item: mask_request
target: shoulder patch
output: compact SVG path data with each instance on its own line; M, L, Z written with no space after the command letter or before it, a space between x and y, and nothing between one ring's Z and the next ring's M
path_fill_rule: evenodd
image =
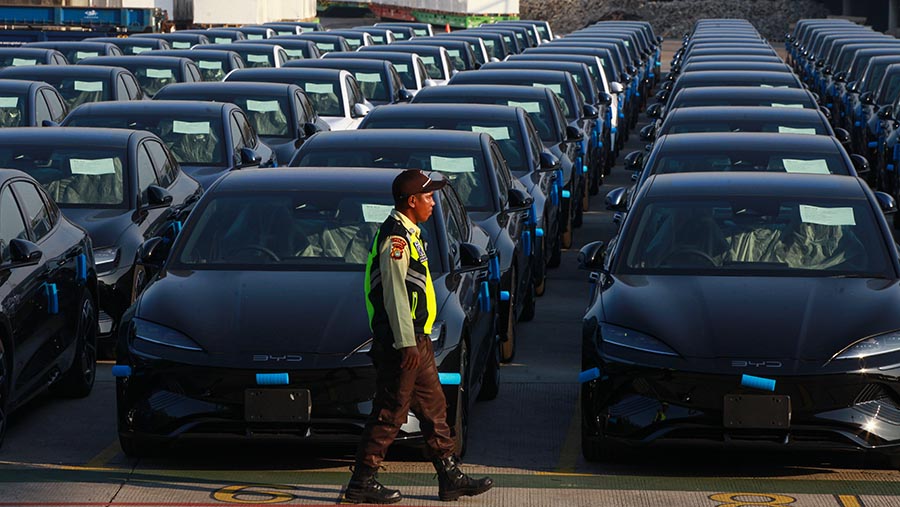
M407 243L404 239L397 237L391 237L391 246L390 255L392 259L397 260L402 259L405 251L407 247Z

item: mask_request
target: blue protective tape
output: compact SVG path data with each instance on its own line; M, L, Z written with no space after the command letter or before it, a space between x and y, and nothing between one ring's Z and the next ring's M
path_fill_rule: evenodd
M490 287L488 281L483 281L480 286L478 300L481 312L488 313L491 311L491 306Z
M439 381L441 385L460 385L461 381L461 375L458 373L451 373L439 372Z
M290 382L288 373L256 373L256 381L258 385L288 385Z
M44 286L44 291L47 298L47 314L55 315L59 313L59 307L58 292L56 284L50 283L46 283Z
M498 282L500 280L501 276L500 270L499 257L495 255L490 259L489 264L489 279L494 282Z
M618 113L618 118L620 119L624 119L625 117L624 113L620 113L622 112Z
M886 166L886 170L890 172L891 172L895 169L894 164L887 164Z
M510 301L510 292L508 291L500 291L499 297L500 301L502 301L506 302Z
M523 250L526 257L530 256L532 248L531 243L532 239L530 230L526 230L522 232L522 238Z
M77 285L83 285L87 280L87 272L88 274L86 255L82 253L77 256L75 260L76 272L76 276L75 280Z
M613 126L610 129L612 133L617 133L617 127Z
M132 375L132 370L131 366L127 365L114 365L112 368L112 374L114 377L121 378L128 377Z
M776 382L775 380L743 374L741 380L741 385L747 387L763 390L771 391L775 391Z
M536 237L540 238L544 236L544 232L543 228L537 228L536 227L535 232Z
M595 367L590 369L583 371L579 373L578 378L579 383L584 383L589 382L596 379L600 377L601 375L599 368Z
M868 147L870 148L874 148L878 147L878 141L872 141L868 143Z
M589 169L587 165L583 165L582 167L583 173L588 173Z
M571 192L568 190L562 190L561 194L563 199L569 199L571 196Z
M854 122L854 126L856 127L860 127L861 126L861 122L857 120L857 121Z

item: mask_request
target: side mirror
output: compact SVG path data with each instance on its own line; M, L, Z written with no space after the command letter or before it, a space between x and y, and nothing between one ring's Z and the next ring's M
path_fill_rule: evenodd
M831 67L825 67L822 72L824 74L822 75L828 76L833 74Z
M667 81L667 82L663 84L663 90L667 91L671 91L674 85L674 82L672 81Z
M622 212L626 211L627 205L627 187L618 187L607 193L605 200L605 205L606 209L611 211Z
M872 92L868 91L863 93L860 96L860 100L863 104L870 105L874 105L874 100Z
M38 262L42 257L42 252L36 244L30 241L16 238L9 241L9 246L10 262L14 265L25 265Z
M658 103L647 106L646 113L649 118L657 119L661 118L662 114L662 110L663 106L662 103Z
M854 81L849 83L848 82L847 89L850 93L854 94L858 93L859 89L858 88L858 81Z
M500 62L501 60L498 58L494 56L492 56L489 61L492 63Z
M599 116L599 111L594 106L586 103L583 107L583 114L584 118L589 119L597 119Z
M360 103L355 103L351 110L351 117L356 118L360 118L365 116L371 111L370 107L364 104Z
M847 77L847 73L846 71L842 71L842 72L837 73L833 79L837 82L845 82Z
M487 269L490 257L484 249L476 245L469 243L463 243L459 245L460 269L456 272L463 272L483 270Z
M149 239L144 242L138 247L137 256L141 264L149 266L161 267L165 261L169 253L171 242L161 237L157 236Z
M820 110L822 113L826 118L826 119L830 120L832 116L830 109L824 106L820 106Z
M530 208L533 203L533 198L527 193L519 189L513 188L508 191L508 205L507 212L513 212L524 211Z
M842 128L834 128L835 137L841 144L846 146L850 144L851 140L850 135L848 131Z
M589 270L595 271L604 269L606 257L606 244L602 241L597 241L586 244L579 252L578 257L579 268Z
M173 197L165 188L155 185L150 185L147 190L148 206L151 207L156 207L169 206L173 201Z
M633 151L626 155L624 159L624 166L626 170L637 171L642 170L643 163L644 151Z
M815 62L816 69L817 68L821 68L825 66L825 62L824 59L820 59Z
M579 128L572 126L566 126L566 142L576 142L580 141L584 139L584 135L583 131Z
M643 127L640 131L639 137L643 141L651 142L655 139L656 129L655 124L651 123Z
M869 172L870 168L867 159L861 155L857 154L850 155L853 166L859 176Z
M245 147L240 150L240 167L257 166L261 163L262 157L254 150Z
M59 123L51 120L43 120L41 124L42 127L59 127L60 125Z
M655 94L655 98L657 99L658 103L665 103L667 100L669 95L669 91L664 89L662 90L661 90Z
M610 83L609 84L609 88L611 93L616 94L620 94L624 92L624 87L621 83L614 81Z
M876 191L874 194L878 203L879 207L884 215L895 213L898 211L896 200L889 194L884 192Z
M600 92L599 97L598 104L603 106L607 106L611 105L613 99L611 95L605 92Z
M882 120L890 119L893 115L893 108L890 104L880 107L877 113L877 117Z
M437 82L430 78L423 80L422 87L424 88L437 86Z
M408 90L405 88L401 88L399 91L399 100L402 102L409 102L413 99L414 95Z
M540 154L540 172L550 172L555 171L559 169L561 165L560 159L548 151L542 151Z
M319 132L320 130L318 126L314 123L308 122L302 126L303 137L309 137Z
M674 80L675 76L676 75L680 73L681 69L681 65L680 64L676 64L671 66L670 71L667 77L668 80Z

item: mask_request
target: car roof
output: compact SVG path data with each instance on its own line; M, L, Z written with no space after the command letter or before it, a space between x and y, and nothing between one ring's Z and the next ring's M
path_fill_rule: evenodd
M540 87L516 86L505 86L490 84L471 85L467 84L463 84L457 85L455 84L451 86L429 87L419 91L418 96L426 97L431 96L439 97L458 96L479 96L503 98L545 100L549 97L548 93L554 93L548 89Z
M92 148L101 147L109 148L116 147L120 148L128 145L130 139L136 134L141 137L154 135L145 131L121 129L76 127L44 127L40 128L26 127L0 128L0 142L10 144L34 145L36 144L60 146L88 146Z
M268 67L264 68L246 68L233 71L242 75L254 76L258 75L262 78L276 76L284 79L303 78L333 79L338 80L344 70L340 69L324 68L300 67L289 67L275 68Z
M481 147L481 137L488 134L460 131L408 129L366 129L362 130L330 131L317 134L307 140L304 146L311 148L326 146L354 147L367 146L408 147L412 145L426 146L430 145L445 148L466 148Z
M808 197L817 199L828 198L866 199L866 194L858 178L852 176L755 172L699 173L657 174L650 177L645 184L645 197L674 197L687 196L710 197L747 196L788 196L798 198Z
M447 118L476 119L488 118L506 120L516 120L519 116L515 108L503 105L477 104L464 103L458 104L432 103L416 103L397 107L382 107L376 108L367 115L367 122L380 117L396 118L441 117Z
M401 173L403 169L364 168L305 167L301 170L267 169L255 169L251 171L232 171L223 176L211 190L212 193L233 191L244 192L299 190L338 191L353 193L362 193L361 190L368 189L373 193L384 192L385 197L390 197L390 187L395 177ZM428 174L433 179L444 179L440 173L433 172Z
M781 72L758 70L700 70L682 74L675 83L679 81L712 82L723 79L733 79L737 78L756 79L760 81L768 80L797 81L795 74Z
M0 90L7 92L27 92L32 87L37 85L46 84L40 81L13 79L0 79Z
M9 53L23 55L40 55L42 56L52 52L57 52L57 50L52 48L18 46L19 47L0 47L0 53Z
M200 44L198 49L207 50L226 50L238 52L239 49L250 51L251 50L271 52L273 47L277 44L268 43L246 42L242 42L240 43L214 44Z
M153 51L152 57L156 58L164 56L179 57L187 58L191 59L191 57L186 55L194 55L199 58L228 58L233 54L239 56L235 51L224 49L170 49L166 50L159 50Z
M157 96L161 93L165 92L172 93L197 93L201 94L218 93L248 93L277 96L284 96L292 85L298 89L300 88L295 85L284 83L273 83L242 81L230 81L226 82L205 82L183 83L175 83L167 85L158 92Z
M401 60L412 61L414 54L410 52L390 51L367 51L363 52L355 52L351 53L343 52L333 52L328 55L334 55L322 59L325 60L331 59L352 60L360 60L364 59L377 60ZM341 55L348 55L346 56L339 56Z
M154 55L150 56L144 56L146 53L140 55L104 56L89 57L81 60L84 64L79 63L79 65L129 65L138 63L148 65L180 66L184 60L189 60L185 57L167 56Z
M501 81L516 80L527 81L532 80L557 81L562 82L567 81L567 71L543 70L534 70L524 73L517 69L483 69L485 70L471 71L463 71L453 77L464 76L473 76L472 79L483 80L503 80ZM459 77L457 81L464 79L469 79L469 77Z
M195 116L199 115L215 117L221 116L223 108L237 107L225 102L195 101L179 101L154 100L150 101L112 101L85 103L72 110L87 114L111 114L118 113L134 115L149 114L162 114L167 112L175 116L188 114Z
M664 152L679 151L693 151L713 148L717 151L748 148L778 150L829 152L839 152L839 147L835 139L829 136L823 136L800 134L775 133L723 132L705 132L661 136L654 145Z

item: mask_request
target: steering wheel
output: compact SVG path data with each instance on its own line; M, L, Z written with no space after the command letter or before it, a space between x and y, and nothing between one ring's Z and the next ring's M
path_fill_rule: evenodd
M669 259L678 255L683 255L697 257L705 261L712 266L718 266L718 263L707 253L701 250L693 248L679 248L668 253L661 259L660 264L665 265Z
M261 252L265 254L275 261L280 262L281 260L279 256L274 252L268 248L260 245L252 244L250 245L246 245L239 248L230 252L230 255L233 255L243 251L252 251Z

